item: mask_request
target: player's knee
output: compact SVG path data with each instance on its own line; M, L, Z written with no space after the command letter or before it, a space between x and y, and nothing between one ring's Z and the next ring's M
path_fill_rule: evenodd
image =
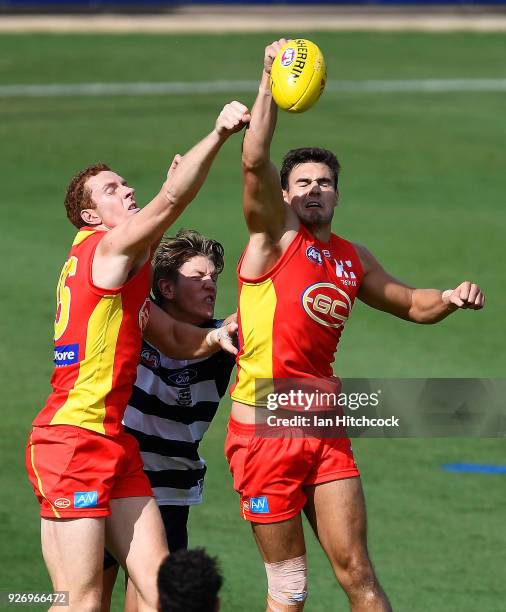
M365 556L354 557L350 556L345 561L340 563L336 569L336 574L340 583L346 592L350 595L356 592L361 592L365 597L369 593L374 591L376 582L375 575L370 560Z
M307 572L306 555L274 563L265 563L268 585L269 606L272 612L284 612L287 610L293 611L302 610L307 596Z
M82 589L78 590L69 590L69 609L81 612L101 612L102 608L102 604L101 591L98 589Z

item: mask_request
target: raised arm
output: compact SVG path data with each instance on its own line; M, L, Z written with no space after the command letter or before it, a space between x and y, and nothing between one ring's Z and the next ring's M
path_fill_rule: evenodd
M484 307L485 298L478 285L467 281L460 284L455 288L442 291L435 289L423 289L410 287L388 274L381 265L364 246L355 245L364 270L364 275L358 296L363 302L376 309L384 311L409 321L422 324L432 324L440 321L459 309L469 309L478 310Z
M121 273L126 270L126 276L141 260L145 260L150 246L156 243L198 193L204 182L214 159L223 144L232 134L241 130L249 119L249 114L245 106L238 102L234 101L223 108L212 131L177 161L177 167L169 174L160 191L142 210L108 232L100 242L94 258L93 276L96 283L104 287L121 285L125 278L121 279Z
M294 215L284 201L278 172L270 157L270 148L277 120L277 107L272 97L269 80L273 61L277 53L287 40L282 39L274 42L265 49L263 70L257 97L252 109L250 123L244 137L242 158L243 178L244 183L243 204L244 215L250 235L250 241L241 272L247 276L258 276L274 263L283 250L279 243L289 224L289 216ZM295 227L297 222L295 217L292 221Z
M149 320L143 333L144 338L151 344L168 356L175 359L193 359L208 356L222 349L233 354L237 354L237 350L233 342L233 336L237 329L237 324L233 320L216 329L201 328L176 320L155 304L151 304Z

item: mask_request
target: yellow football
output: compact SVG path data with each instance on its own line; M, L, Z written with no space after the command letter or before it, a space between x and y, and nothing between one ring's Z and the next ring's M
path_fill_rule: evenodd
M324 57L318 46L309 40L303 39L294 39L285 44L276 55L272 66L270 82L273 98L277 105L284 110L295 113L304 112L314 105L321 95L326 84L326 67Z

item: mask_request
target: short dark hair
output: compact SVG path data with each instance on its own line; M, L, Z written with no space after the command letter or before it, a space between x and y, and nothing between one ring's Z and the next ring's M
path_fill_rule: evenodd
M334 153L326 149L311 147L291 149L284 157L280 172L281 186L285 191L288 187L288 182L289 176L294 167L303 163L311 162L322 163L326 164L332 172L334 181L334 186L337 190L338 182L338 178L341 167Z
M218 593L223 581L219 568L217 558L209 556L202 547L188 550L181 549L168 556L162 563L159 569L157 582L158 586L160 612L215 612Z
M92 209L96 207L91 198L91 191L86 185L87 180L103 171L109 171L112 169L106 164L100 162L89 166L78 173L73 177L67 187L64 201L67 216L73 225L79 228L86 225L81 216L81 211L87 209Z
M194 230L182 229L177 232L176 236L164 238L160 243L154 254L152 263L153 269L152 294L156 303L161 306L163 304L164 298L159 288L158 283L161 278L176 280L178 271L184 264L195 256L202 256L207 257L213 262L217 275L223 271L224 263L224 250L222 245L217 241L206 237Z

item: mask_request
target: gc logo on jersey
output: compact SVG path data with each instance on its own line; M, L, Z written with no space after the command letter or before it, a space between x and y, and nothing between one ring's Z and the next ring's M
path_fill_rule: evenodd
M352 306L349 296L335 285L331 283L316 283L307 287L302 296L302 304L305 311L311 318L322 325L334 328L338 328L342 326L349 316Z

